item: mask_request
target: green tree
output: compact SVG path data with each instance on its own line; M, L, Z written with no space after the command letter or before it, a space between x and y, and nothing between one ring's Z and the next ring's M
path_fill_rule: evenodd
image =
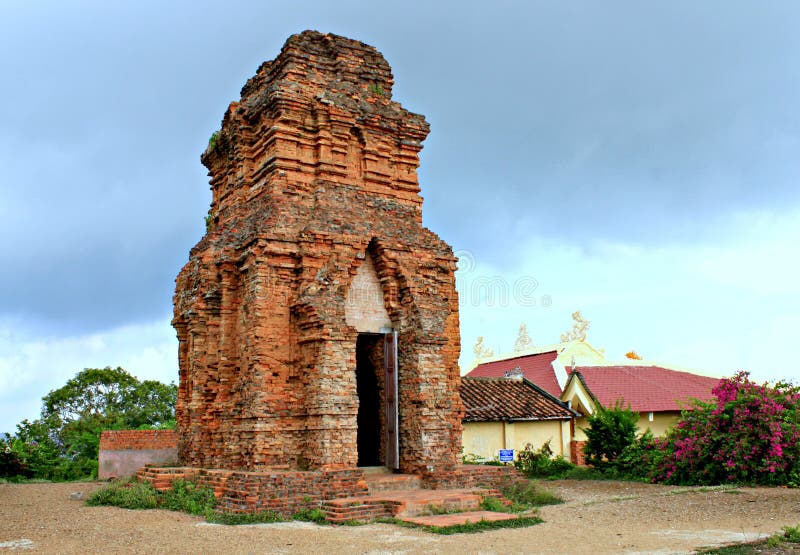
M613 408L607 408L598 404L596 412L587 418L590 427L583 429L587 437L587 442L584 448L587 463L601 470L616 468L619 456L628 448L636 442L636 437L638 414L628 408L624 408L618 402Z
M48 393L43 399L41 417L32 422L25 420L17 425L17 434L7 443L30 474L38 477L52 479L74 479L96 474L100 432L108 429L155 428L174 427L174 407L177 395L177 385L148 380L142 382L121 368L107 368L100 369L84 369L63 386Z

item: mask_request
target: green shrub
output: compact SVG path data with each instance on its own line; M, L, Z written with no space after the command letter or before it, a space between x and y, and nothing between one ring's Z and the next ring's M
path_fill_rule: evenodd
M508 507L503 504L501 500L495 497L488 496L483 498L480 505L481 509L486 511L499 512L508 512Z
M588 438L584 450L587 463L600 470L611 469L618 470L619 466L618 459L623 452L635 443L638 418L638 414L628 408L624 408L618 402L613 408L606 408L598 404L596 412L587 418L590 427L583 430Z
M697 485L731 483L748 483L766 485L797 485L800 478L800 388L786 383L771 385L753 383L746 372L741 372L730 378L724 379L712 390L716 398L715 402L707 403L695 402L692 410L684 411L680 420L664 439L657 442L663 455L656 465L655 479L671 483Z
M92 506L110 505L130 509L151 509L159 507L159 493L148 483L138 482L133 479L128 479L115 482L94 492L88 497L86 504Z
M320 507L310 509L303 509L293 514L291 519L301 521L312 522L322 524L327 522L325 513Z
M660 447L659 441L653 435L649 429L622 451L613 466L604 470L607 476L621 479L647 481L653 481L661 467L665 452Z
M539 450L534 450L532 444L528 443L523 450L519 451L516 459L514 463L515 467L528 477L542 478L547 477L560 477L572 469L574 465L560 456L553 457L553 452L550 446L550 439L543 444Z
M208 148L209 150L213 150L216 148L217 142L219 138L219 131L214 131L211 135L208 141Z
M186 512L190 514L204 516L216 507L216 501L213 490L207 487L202 487L193 482L181 480L176 480L172 485L171 489L161 495L160 505L167 509Z
M368 90L371 95L376 96L381 96L381 97L385 95L385 92L381 85L377 83L373 83L368 86Z
M190 514L203 516L211 512L216 505L216 501L212 489L205 487L201 487L192 482L180 480L174 482L171 489L165 492L160 492L154 489L149 482L138 482L134 477L114 482L96 491L89 496L86 503L91 506L108 505L131 509L145 509L162 508L186 512Z
M795 527L782 527L782 533L774 535L767 539L766 545L772 548L776 548L786 543L792 543L796 544L800 543L800 525Z
M563 500L549 491L539 488L535 482L525 479L503 489L502 492L504 497L513 502L512 510L517 511L527 510L531 508L562 503Z
M176 480L169 491L159 492L147 482L138 482L134 477L114 482L92 493L85 503L91 506L108 505L131 509L146 509L163 508L205 517L208 522L230 525L276 522L286 520L270 510L256 513L235 513L219 512L215 510L217 504L212 489L190 481ZM325 513L319 508L298 511L293 515L294 519L315 522L325 522Z
M14 450L11 438L6 434L5 438L0 438L0 478L17 478L15 477L26 478L32 476L33 473L30 471L18 452Z
M785 541L792 543L800 543L800 525L793 527L783 527L783 536Z

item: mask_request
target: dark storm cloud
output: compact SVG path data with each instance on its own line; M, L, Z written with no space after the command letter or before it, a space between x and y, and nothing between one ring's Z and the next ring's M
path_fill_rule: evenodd
M699 239L703 224L736 209L796 204L800 126L798 8L795 3L676 2L644 7L642 3L470 2L403 3L401 7L350 2L194 2L15 2L0 8L0 74L0 165L3 169L0 206L2 314L20 314L84 330L155 317L169 310L174 277L203 228L202 221L210 199L205 172L197 159L227 106L262 60L274 57L288 35L309 28L348 35L377 46L395 68L395 99L428 117L433 129L424 151L421 175L427 224L457 247L502 264L512 263L511 244L532 234L578 242L597 237L655 244Z
M532 10L528 18L509 18L505 32L488 44L479 42L461 46L473 69L462 67L469 80L451 74L451 95L429 111L442 119L430 141L439 152L424 159L428 221L446 230L445 235L456 244L466 239L487 253L501 251L497 242L512 244L526 234L555 236L578 242L595 237L652 243L693 240L709 221L736 209L773 207L798 200L800 105L797 59L800 49L795 23L800 12L788 4L753 5L706 3L671 3L661 8L630 6L623 10L610 10L608 3L585 5L578 11ZM489 27L499 26L499 19L483 21Z

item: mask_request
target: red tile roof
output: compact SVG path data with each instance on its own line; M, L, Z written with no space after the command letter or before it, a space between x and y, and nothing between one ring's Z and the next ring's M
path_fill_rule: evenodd
M503 377L506 372L512 371L518 366L525 378L543 389L555 397L559 397L562 391L558 383L552 364L557 357L557 351L553 350L543 353L524 355L518 357L484 363L480 364L465 376L470 378L487 377Z
M633 411L642 412L676 411L686 407L688 400L694 398L706 401L715 399L710 390L718 384L719 379L653 366L585 366L574 368L577 373L596 400L606 407L613 406L617 400L622 400L624 406L629 406Z
M557 399L527 380L503 378L478 378L462 377L460 391L465 409L464 422L508 421L513 420L567 420L576 415Z

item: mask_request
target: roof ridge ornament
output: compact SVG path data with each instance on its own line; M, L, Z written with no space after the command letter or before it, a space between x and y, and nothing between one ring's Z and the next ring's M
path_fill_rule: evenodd
M521 352L533 347L533 342L527 330L527 326L525 323L521 323L519 327L518 336L514 344L513 351L516 352Z
M478 360L492 357L495 354L493 350L484 345L484 336L478 336L475 344L473 350L475 356Z
M587 331L590 326L590 322L582 317L580 309L572 313L573 327L570 331L563 333L560 338L562 342L580 341L582 342L586 340Z

